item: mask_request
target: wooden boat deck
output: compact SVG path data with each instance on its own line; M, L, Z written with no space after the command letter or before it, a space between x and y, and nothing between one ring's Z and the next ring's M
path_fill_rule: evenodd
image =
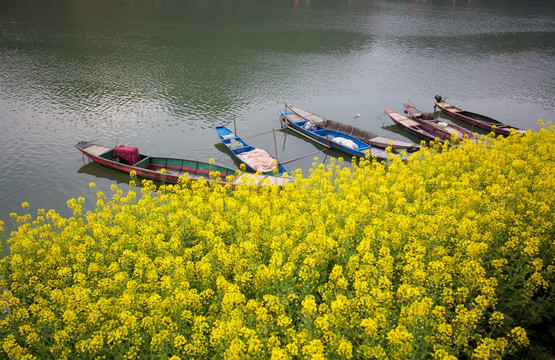
M302 117L295 113L294 113L287 114L291 120L291 121L296 122L302 121L306 120L306 119ZM318 122L315 123L318 124Z
M421 125L420 123L401 114L396 112L392 112L388 114L392 119L393 119L404 124L404 125L412 127Z
M443 105L439 104L437 105L441 108L445 110L448 110L452 112L460 112L464 111L462 109L455 106L447 103L443 103Z
M93 144L83 149L87 152L95 156L99 156L110 150L112 150L112 147L105 146L101 145Z
M408 126L418 126L421 124L411 119L399 119L398 121L402 122Z
M295 121L310 120L318 124L321 123L326 120L326 119L321 116L317 115L305 110L288 104L288 105L285 107L291 109L295 114L296 115L301 115L296 117L299 119Z

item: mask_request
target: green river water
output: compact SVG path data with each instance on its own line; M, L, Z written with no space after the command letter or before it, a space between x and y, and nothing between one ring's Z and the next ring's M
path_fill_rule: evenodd
M386 107L401 112L408 101L425 111L433 111L434 94L445 95L449 102L475 112L486 114L512 125L537 130L537 119L553 120L555 112L555 1L452 1L260 0L134 1L112 0L86 1L0 0L0 151L3 166L0 175L0 220L11 226L10 212L24 213L20 203L29 202L32 215L38 208L53 209L67 216L66 200L80 196L95 200L87 185L96 181L99 190L107 192L113 182L128 190L128 176L87 162L72 145L81 140L96 140L104 145L125 144L138 147L142 153L207 161L213 157L218 164L234 168L232 157L220 147L212 123L218 121L232 127L235 116L238 132L252 145L273 153L276 147L280 160L294 159L318 150L313 144L287 132L277 132L275 147L271 129L280 129L279 112L287 102L330 118L390 137L419 141L396 127L384 113ZM313 161L312 156L287 163L289 172L301 167L307 175ZM320 163L341 154L327 152L318 155Z

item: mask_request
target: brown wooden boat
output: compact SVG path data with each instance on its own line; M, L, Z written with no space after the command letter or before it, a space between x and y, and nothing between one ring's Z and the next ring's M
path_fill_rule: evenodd
M454 140L452 135L454 134L459 142L460 141L467 139L475 142L476 140L473 134L461 127L438 119L433 119L433 113L422 112L412 105L405 103L404 105L406 112L410 115L412 119L422 124L428 125L436 130L432 133L442 140Z
M435 104L440 110L455 118L488 131L492 131L497 134L508 136L512 129L518 133L522 134L526 133L526 130L510 126L492 118L487 116L464 110L460 108L445 102L445 101L441 96L437 95L435 97Z
M451 135L433 125L419 122L406 116L391 109L385 109L386 114L391 118L396 125L424 140L432 141L437 138L443 141L451 139Z

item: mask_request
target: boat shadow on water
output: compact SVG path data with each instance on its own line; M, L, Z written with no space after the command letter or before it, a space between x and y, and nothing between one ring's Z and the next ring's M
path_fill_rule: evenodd
M418 137L404 130L397 126L398 125L392 124L394 125L387 125L380 127L383 129L402 136L403 137L417 144L420 144L421 139Z
M87 163L80 168L76 171L80 174L84 174L93 176L98 179L109 180L118 184L130 185L130 181L133 180L129 174L101 165L91 160L85 158L83 161ZM161 181L149 179L147 181L151 181L157 188L163 185L168 184ZM142 186L143 178L138 177L134 180L136 180L136 185Z
M219 143L214 144L214 147L220 152L226 156L231 161L233 165L230 164L230 166L234 166L235 168L240 169L241 162L234 157L230 157L228 148L221 142L217 142Z
M78 174L84 174L91 175L97 178L101 178L110 180L115 182L119 184L129 184L130 180L131 180L130 175L117 170L106 167L99 164L91 160L84 159L85 165L78 169Z

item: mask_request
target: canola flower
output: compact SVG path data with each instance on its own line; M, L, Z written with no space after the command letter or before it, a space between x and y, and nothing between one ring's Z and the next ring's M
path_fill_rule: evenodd
M64 219L54 211L39 210L36 216L11 214L20 227L8 237L9 253L1 262L0 356L13 359L72 358L99 359L125 358L188 359L392 359L422 358L439 359L499 359L523 354L531 346L530 325L553 320L555 177L555 128L550 124L536 132L504 137L484 136L476 143L464 141L460 148L434 142L403 162L394 158L384 164L367 159L353 160L352 169L333 162L329 166L315 165L307 178L298 170L293 183L284 187L224 186L196 182L156 187L149 181L125 194L114 184L111 195L97 192L96 210L83 213L84 198L68 200L74 216Z

